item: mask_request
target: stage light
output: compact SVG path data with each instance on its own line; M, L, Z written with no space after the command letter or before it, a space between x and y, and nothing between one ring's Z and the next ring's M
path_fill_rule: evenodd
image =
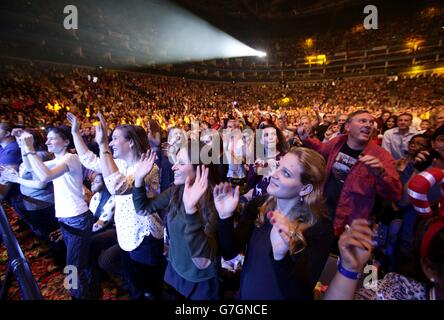
M267 56L267 53L265 52L258 51L258 55L257 53L258 57L263 57Z

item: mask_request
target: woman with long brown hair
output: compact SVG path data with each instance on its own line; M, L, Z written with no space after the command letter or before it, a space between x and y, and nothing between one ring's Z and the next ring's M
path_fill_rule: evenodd
M326 262L333 239L332 225L326 214L322 190L325 177L325 162L320 154L305 148L292 148L281 160L278 167L272 174L267 190L268 195L263 195L249 202L240 216L239 222L235 229L233 225L233 215L239 201L239 187L233 188L228 184L219 184L214 190L215 205L219 215L218 224L218 239L222 256L227 260L231 259L246 248L245 260L241 274L240 299L257 300L313 299L313 290Z
M138 215L149 216L154 212L165 211L167 232L169 243L168 262L165 273L164 280L169 285L167 293L168 298L198 300L219 300L220 285L218 275L219 258L216 233L215 229L217 216L212 197L212 189L219 179L214 163L204 166L201 157L203 144L194 150L193 142L184 142L178 150L172 169L174 173L174 184L155 198L149 199L144 191L144 177L150 174L155 158L154 153L142 157L136 166L135 181L135 187L133 191L133 201ZM193 151L198 151L198 160L192 155Z

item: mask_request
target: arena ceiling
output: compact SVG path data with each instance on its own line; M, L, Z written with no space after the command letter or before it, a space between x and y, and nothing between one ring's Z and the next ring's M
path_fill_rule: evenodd
M347 28L362 21L365 16L363 12L364 7L369 4L376 5L378 9L385 19L393 16L406 15L437 0L310 0L172 0L176 3L229 33L241 37L285 37L306 32L320 32L333 29Z
M178 0L177 2L185 6L208 12L215 15L248 18L255 18L263 20L289 18L296 17L318 13L332 8L336 8L363 1L349 0L340 0L336 1L326 0Z

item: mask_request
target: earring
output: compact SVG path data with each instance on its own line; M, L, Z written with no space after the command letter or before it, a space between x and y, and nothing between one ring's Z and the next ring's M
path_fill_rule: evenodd
M436 280L432 277L431 276L430 280L433 284L435 281Z
M304 198L305 197L301 196L299 198L300 205L302 205L304 202Z

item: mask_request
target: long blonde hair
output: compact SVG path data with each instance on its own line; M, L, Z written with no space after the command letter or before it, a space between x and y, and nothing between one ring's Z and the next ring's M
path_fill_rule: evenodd
M288 153L294 154L299 160L301 167L300 180L303 185L311 184L314 188L307 196L292 209L289 215L289 219L297 221L297 226L295 232L294 243L290 244L290 252L293 254L301 252L307 245L303 232L315 224L319 219L327 216L323 190L326 174L326 164L324 159L320 154L313 150L301 147L292 147ZM276 197L270 196L260 208L259 213L255 223L256 227L260 227L264 225L265 221L265 217L268 212L276 209L277 201Z

